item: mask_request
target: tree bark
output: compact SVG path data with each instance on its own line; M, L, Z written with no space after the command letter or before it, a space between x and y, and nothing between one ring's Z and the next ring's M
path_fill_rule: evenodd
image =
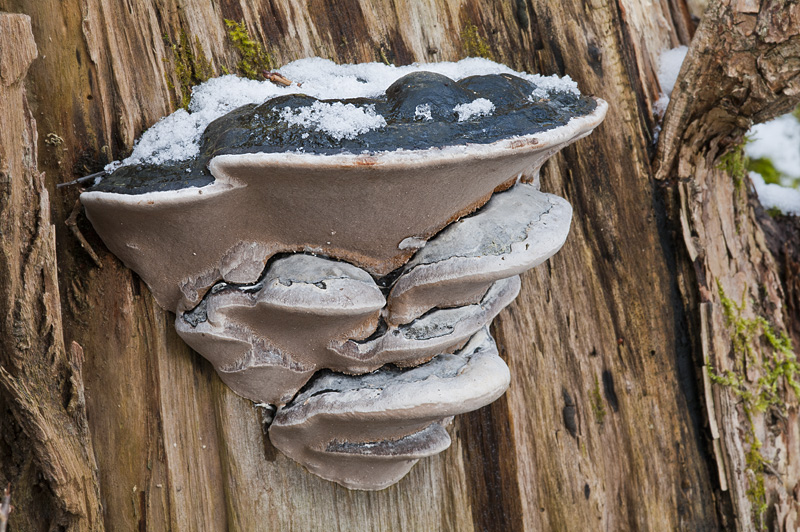
M0 14L0 309L5 319L0 326L0 485L13 484L12 530L466 530L794 530L800 521L797 398L784 380L777 381L780 400L761 412L735 392L755 389L770 363L743 364L725 303L746 301L737 320L764 318L774 331L787 331L800 346L799 233L761 215L747 182L724 162L749 126L791 108L799 100L800 7L786 0L716 1L701 22L662 124L652 109L661 89L655 76L659 51L689 42L696 29L683 0L504 1L484 4L470 0L302 2L295 0L150 0L101 2L97 0L0 0L1 10L30 16ZM67 225L79 187L55 188L125 155L141 131L172 111L208 72L235 71L239 55L226 34L224 19L243 21L278 65L313 54L341 62L454 60L481 52L518 70L571 75L583 92L605 98L611 106L605 125L552 159L542 173L542 189L569 199L575 209L571 235L559 255L524 276L520 298L494 321L498 345L512 372L512 388L496 403L455 420L450 450L417 464L401 483L379 492L352 492L315 477L275 450L264 434L259 410L223 385L210 366L176 336L172 315L161 310L140 280L108 252L81 215L76 221L84 242ZM716 377L745 369L739 387L726 386ZM759 335L752 343L767 361L773 350Z
M782 269L777 263L781 245L789 245L800 238L796 230L787 229L788 242L768 242L762 224L775 236L782 221L769 219L748 193L752 186L738 159L741 153L743 136L751 125L790 111L800 101L800 78L798 74L800 51L800 6L780 1L754 2L722 2L710 5L697 31L665 119L658 155L655 160L656 178L667 186L670 217L681 222L684 253L689 256L679 273L685 305L693 310L700 325L699 347L705 375L705 405L720 484L729 487L731 525L738 529L768 528L792 530L800 526L798 498L797 391L785 390L789 397L762 408L740 392L762 392L761 382L775 373L774 362L779 353L760 338L746 339L736 327L763 317L771 330L787 332L798 346L797 316L790 313L796 306L796 267L789 261ZM721 375L741 375L744 379L730 390L710 384ZM733 301L740 307L732 318L725 306ZM754 348L751 354L739 344L743 340ZM782 225L793 226L793 221L784 218Z

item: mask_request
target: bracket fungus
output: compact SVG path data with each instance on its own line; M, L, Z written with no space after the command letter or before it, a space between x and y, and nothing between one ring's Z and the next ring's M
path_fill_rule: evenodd
M513 72L486 59L396 68L380 65L341 65L310 58L287 65L281 73L303 86L246 85L232 76L211 81L197 89L189 113L180 110L147 131L128 160L110 165L106 175L81 196L88 217L110 250L141 276L162 308L175 312L178 335L213 364L223 381L244 398L278 407L268 433L276 447L315 474L354 489L381 489L401 479L418 459L443 451L450 442L445 426L454 415L479 408L497 399L509 385L509 374L487 329L493 318L518 295L521 273L555 254L566 240L573 211L564 199L538 191L538 171L547 158L590 132L603 120L608 105L601 99L581 96L571 81Z
M418 459L440 452L449 446L450 439L443 427L456 414L472 411L496 400L508 387L510 379L509 369L499 356L494 342L487 328L481 328L461 350L453 354L440 354L427 363L405 371L389 367L361 376L350 376L327 372L315 380L292 401L278 411L269 430L271 441L287 455L306 466L311 472L350 488L365 489L381 489L401 479Z

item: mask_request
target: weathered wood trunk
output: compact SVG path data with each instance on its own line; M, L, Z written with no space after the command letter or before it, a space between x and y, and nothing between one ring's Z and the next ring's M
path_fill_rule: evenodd
M767 219L767 238L743 176L723 160L753 120L761 121L798 103L800 6L784 0L716 2L702 21L662 125L652 108L661 91L655 76L659 51L689 42L696 29L683 0L508 1L487 3L453 0L416 2L257 0L0 0L0 10L29 16L0 15L0 324L0 481L13 485L12 530L638 530L794 529L800 521L797 398L784 380L777 379L778 398L763 409L740 397L776 368L768 362L744 361L735 321L763 317L774 331L786 330L800 344L799 234ZM339 61L439 61L484 53L517 69L573 76L584 93L599 95L612 104L604 126L551 160L542 174L542 188L568 198L575 210L571 235L560 254L523 277L522 295L495 322L496 337L512 373L512 388L495 404L455 420L450 450L419 463L401 483L379 492L351 492L309 474L270 446L256 408L224 387L208 364L175 335L172 316L160 309L139 279L108 253L83 217L76 218L85 243L66 225L80 190L55 187L122 157L144 129L180 105L193 85L211 73L236 70L240 54L227 36L224 19L243 21L278 65L313 54ZM757 336L745 339L769 359L776 351ZM724 385L727 368L744 377L733 386ZM749 302L740 314L730 312L730 300Z

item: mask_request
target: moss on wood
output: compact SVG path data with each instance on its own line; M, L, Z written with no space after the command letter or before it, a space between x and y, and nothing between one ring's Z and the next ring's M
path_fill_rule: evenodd
M480 57L490 59L493 57L491 50L488 43L481 35L476 25L472 23L468 23L462 30L460 35L466 55L470 57Z
M275 64L271 54L266 51L261 43L252 38L244 22L238 22L228 19L224 20L228 33L228 35L234 47L239 54L240 59L236 66L237 72L241 75L250 79L264 79L264 74L274 68Z
M786 393L791 389L795 396L794 404L800 396L800 384L797 379L800 368L790 340L783 331L778 332L764 317L747 318L743 316L746 306L745 294L740 304L728 297L718 282L718 291L726 324L730 330L734 357L734 369L720 373L709 371L712 382L730 389L741 401L742 410L747 422L745 442L749 448L744 458L749 472L749 485L746 494L752 505L754 522L763 524L764 514L768 507L764 482L764 474L767 463L760 451L762 445L755 433L753 413L764 413L772 406L783 412L788 408ZM746 371L748 367L760 374L754 383L747 380Z
M165 79L168 87L171 91L175 91L179 102L172 101L178 107L186 109L191 101L192 88L197 85L207 80L214 75L213 67L204 52L198 38L194 38L194 50L192 47L190 38L185 31L181 30L177 42L172 42L168 35L164 35L165 44L172 50L173 73L165 73ZM173 80L174 78L177 82L177 88Z
M591 406L595 419L598 424L603 424L606 416L606 410L600 390L599 379L595 375L595 383L590 395Z

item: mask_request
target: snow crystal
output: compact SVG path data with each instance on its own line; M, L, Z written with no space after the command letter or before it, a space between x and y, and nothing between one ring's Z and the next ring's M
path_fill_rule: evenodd
M280 112L280 117L290 125L296 125L324 132L338 140L355 138L359 134L386 126L386 121L383 116L376 113L374 105L369 105L361 107L351 104L344 104L340 102L329 103L317 101L310 106L293 109L286 107Z
M761 175L755 172L750 172L750 176L752 180L761 204L767 209L776 208L786 214L800 216L800 190L790 188L775 184L766 184Z
M745 147L745 152L748 157L755 158L769 158L776 169L790 178L796 179L800 177L800 121L791 114L787 114L765 123L756 125L750 129L748 136L750 140Z
M537 100L548 99L551 93L556 92L564 92L573 94L579 97L580 93L577 87L577 82L574 81L567 75L562 78L555 75L547 76L543 76L536 74L520 76L534 83L537 87L533 92L531 99L533 101Z
M432 115L430 104L420 104L415 109L415 119L420 119L428 121L433 120Z
M569 76L561 78L556 75L546 76L513 71L510 67L482 58L468 58L455 62L421 63L398 67L381 63L344 64L340 65L323 58L308 58L292 62L278 70L281 74L294 81L302 83L302 93L321 99L341 99L380 96L397 79L413 72L426 71L437 73L448 77L456 81L475 75L508 74L516 75L534 83L548 93L559 91L580 95L577 85ZM299 92L295 89L288 92Z
M516 72L507 66L482 58L468 58L457 62L421 63L398 67L381 63L371 63L338 65L328 59L308 58L292 62L279 69L279 73L294 82L288 87L279 86L267 81L253 81L230 75L214 78L193 88L191 102L187 110L179 110L158 122L144 133L134 146L131 156L124 160L112 163L105 168L109 173L120 166L138 164L162 164L187 160L197 156L203 131L214 120L243 105L260 104L276 96L301 93L320 99L346 99L362 97L372 98L380 96L395 81L408 73L425 70L441 74L457 81L473 75L512 74L538 85L532 96L545 100L552 92L565 92L580 95L577 85L570 77L546 76ZM350 134L341 129L331 128L346 138Z
M187 160L199 154L199 145L202 134L208 124L214 120L243 105L262 102L286 92L269 82L260 82L237 77L232 74L212 79L194 88L188 110L181 109L162 119L146 131L135 143L131 156L124 160L111 163L104 168L108 173L120 166L146 163L158 165L173 161Z
M468 120L475 116L483 116L490 115L495 109L495 105L489 100L485 98L479 98L469 103L456 105L453 110L458 114L458 121L461 122Z

